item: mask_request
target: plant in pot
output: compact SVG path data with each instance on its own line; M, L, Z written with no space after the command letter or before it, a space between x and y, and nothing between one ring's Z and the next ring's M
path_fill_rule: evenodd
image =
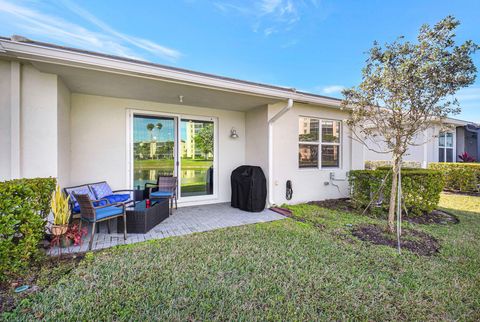
M57 185L56 189L53 193L51 203L51 207L53 214L53 224L51 228L51 231L54 236L58 236L63 235L67 232L68 224L70 219L69 200L70 197L65 197L62 193L59 185Z

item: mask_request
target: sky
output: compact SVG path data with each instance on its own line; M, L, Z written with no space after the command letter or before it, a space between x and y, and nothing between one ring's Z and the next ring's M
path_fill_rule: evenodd
M218 0L134 1L86 0L76 2L72 0L42 1L36 0L0 0L0 36L19 34L32 39L144 60L204 72L258 82L294 88L304 91L341 98L341 89L358 85L361 80L361 71L366 58L366 53L375 40L381 43L391 42L399 36L414 40L422 23L434 24L449 14L462 21L457 30L457 42L471 39L480 45L480 0L446 0L385 1L355 0ZM480 76L475 83L457 94L462 111L456 118L480 122ZM480 51L473 57L480 70Z

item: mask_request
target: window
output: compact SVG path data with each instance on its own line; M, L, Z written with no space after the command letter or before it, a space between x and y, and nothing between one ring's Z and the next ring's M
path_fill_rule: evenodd
M439 162L453 162L453 133L449 132L441 132L439 135Z
M340 134L341 122L332 120L324 120L306 117L300 117L299 122L299 168L336 168L340 167L340 143L341 139Z

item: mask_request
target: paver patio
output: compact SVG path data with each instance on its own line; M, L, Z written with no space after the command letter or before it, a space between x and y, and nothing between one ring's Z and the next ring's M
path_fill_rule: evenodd
M114 230L110 235L107 232L106 224L100 224L100 233L95 233L92 250L97 250L111 247L119 245L141 242L148 240L184 235L200 232L215 230L216 229L279 220L286 218L266 208L263 212L253 213L244 211L231 207L229 203L220 203L208 205L196 206L179 208L173 211L171 216L145 234L137 234L129 233L127 240L124 240L122 233L118 233ZM82 245L61 249L62 254L63 253L78 253L87 251L90 234L83 239ZM57 248L49 250L49 255L57 255L60 249ZM115 226L112 222L112 227Z

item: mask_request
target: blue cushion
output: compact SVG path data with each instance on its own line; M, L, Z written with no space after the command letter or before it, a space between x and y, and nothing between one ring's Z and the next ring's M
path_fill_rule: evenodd
M94 199L100 199L105 197L106 196L111 195L113 194L112 190L108 184L107 182L102 182L98 183L89 185L91 189L95 195L96 198Z
M101 200L101 201L93 203L94 207L103 206L110 203L105 200ZM74 214L79 213L81 212L81 211L80 207L78 203L76 203L76 207L75 205L72 210Z
M150 197L164 198L171 197L173 196L173 192L167 191L155 191L157 192L152 192L150 195Z
M96 210L96 216L97 220L99 220L114 216L119 215L123 213L123 209L121 207L109 206L110 207L101 208ZM89 220L92 221L94 220Z
M73 197L73 193L78 194L86 194L90 197L89 198L93 200L96 199L91 191L87 185L83 185L85 186L80 186L71 188L67 188L65 189L66 193L70 196L70 201L73 202L73 209L74 213L76 208L78 211L76 212L80 212L80 208L78 203L74 196Z
M112 194L110 195L109 195L102 197L106 199L111 203L120 202L124 202L130 199L130 194Z

